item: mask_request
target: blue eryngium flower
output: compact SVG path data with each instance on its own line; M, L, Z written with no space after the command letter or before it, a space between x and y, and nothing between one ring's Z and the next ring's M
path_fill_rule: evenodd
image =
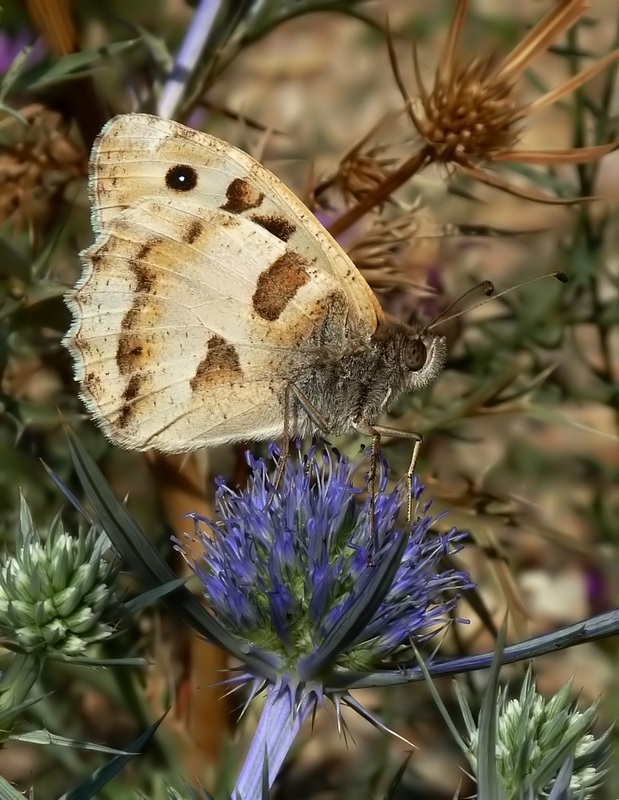
M195 528L191 553L183 552L203 585L206 601L220 624L242 641L249 668L243 679L253 682L252 697L266 686L267 698L258 729L237 786L238 795L245 800L261 797L265 753L271 784L303 720L327 697L333 701L338 712L343 701L369 717L346 691L354 676L395 665L413 643L420 644L436 634L449 622L460 592L472 586L468 574L443 568L443 557L460 551L465 534L454 529L443 535L430 530L435 519L427 513L429 504L419 505L423 487L414 483L415 516L413 523L401 524L399 515L407 499L403 483L387 492L388 470L381 464L373 538L369 530L369 499L361 504L353 480L355 466L334 450L323 445L287 458L278 490L272 488L280 453L272 446L267 460L246 456L252 472L246 489L236 492L219 479L217 493L218 523L194 515Z

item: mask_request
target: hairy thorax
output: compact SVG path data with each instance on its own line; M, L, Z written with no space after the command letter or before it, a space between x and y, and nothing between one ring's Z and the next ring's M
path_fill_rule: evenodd
M294 386L289 395L291 403L290 414L291 428L298 436L318 433L341 434L351 431L359 424L374 425L384 413L389 411L403 392L419 389L433 381L442 368L445 360L445 344L443 338L427 334L418 328L389 319L384 325L380 326L370 340L358 343L352 342L344 349L338 349L330 345L322 348L319 362L299 374L293 382Z

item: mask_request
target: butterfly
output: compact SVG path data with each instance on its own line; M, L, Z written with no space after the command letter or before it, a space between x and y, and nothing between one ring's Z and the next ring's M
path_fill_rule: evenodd
M166 119L139 113L117 116L104 127L93 146L88 175L95 243L82 252L83 274L66 299L74 319L64 341L73 358L83 404L110 440L123 448L174 453L243 440L261 440L358 431L377 443L385 432L421 437L378 425L403 392L419 390L439 376L446 359L446 340L417 325L404 324L386 314L353 262L307 208L277 177L243 151L214 137Z

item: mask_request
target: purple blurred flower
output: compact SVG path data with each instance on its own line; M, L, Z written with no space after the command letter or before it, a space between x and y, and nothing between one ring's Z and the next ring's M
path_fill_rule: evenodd
M358 502L359 489L352 484L355 465L327 446L313 447L308 454L287 458L279 490L272 490L280 453L271 446L268 460L247 456L252 472L247 489L237 492L219 480L216 500L221 519L217 523L195 516L195 542L199 545L189 563L202 583L207 604L220 624L242 641L251 666L239 680L253 683L252 698L266 687L267 697L262 716L236 788L243 800L261 797L263 768L267 767L271 784L302 723L326 697L334 703L341 724L341 703L351 705L370 719L370 714L356 704L347 690L347 679L392 665L415 642L426 641L448 624L460 592L472 586L467 573L439 569L444 556L460 551L465 534L454 529L445 535L430 532L435 519L419 501L423 488L416 483L413 490L419 514L411 525L401 526L398 519L407 495L403 484L388 492L388 470L383 463L376 500L374 539L369 536L369 500ZM262 674L256 664L270 665ZM378 719L371 720L384 729Z
M31 46L31 49L27 57L25 65L32 66L44 57L45 51L45 44L41 38L36 38L34 33L26 29L22 29L12 34L0 30L0 74L3 74L10 68L17 57L26 47Z

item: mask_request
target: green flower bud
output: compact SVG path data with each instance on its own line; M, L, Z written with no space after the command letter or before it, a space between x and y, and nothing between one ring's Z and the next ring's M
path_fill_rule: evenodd
M72 657L83 655L87 646L108 638L116 627L104 620L119 602L111 586L118 572L119 563L103 558L108 545L106 537L93 529L73 537L65 531L58 516L54 519L43 537L36 530L28 507L23 497L20 501L19 527L15 554L5 556L0 566L0 633L9 641L27 651L45 651Z
M506 690L500 693L496 707L496 744L495 748L497 776L504 800L517 800L528 796L544 797L550 794L557 774L567 759L574 758L566 796L570 800L587 800L592 797L607 771L604 767L609 751L609 730L597 739L591 732L596 719L597 703L582 711L578 711L572 697L572 683L571 679L553 698L547 699L537 693L529 669L518 699L508 699ZM479 733L466 706L463 710L468 732L468 755L473 771L477 772ZM461 695L460 702L466 703Z

